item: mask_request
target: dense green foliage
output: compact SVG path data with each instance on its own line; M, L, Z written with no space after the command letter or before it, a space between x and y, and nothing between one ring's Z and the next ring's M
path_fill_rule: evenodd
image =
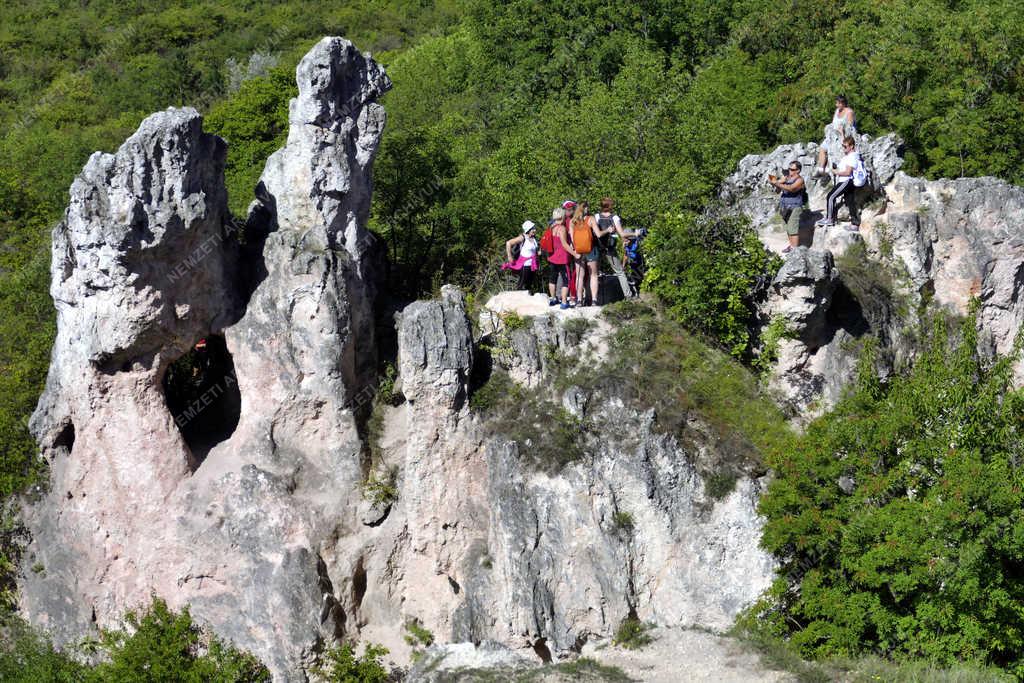
M7 618L0 624L5 636L0 647L0 680L29 683L48 681L95 683L134 683L141 681L176 683L253 683L271 680L268 671L253 656L232 648L193 623L187 609L180 613L171 612L162 600L156 599L144 612L128 612L123 630L104 631L99 642L84 643L80 646L84 653L102 653L105 661L94 666L82 665L67 655L55 651L47 639L16 618Z
M700 215L666 216L654 224L647 242L649 269L644 284L665 302L673 316L689 327L718 340L736 358L748 357L754 343L750 327L754 309L752 295L767 274L776 272L782 260L765 250L745 218L736 214L710 212Z
M907 139L907 171L933 176L993 174L1021 181L1021 107L1024 9L1012 2L890 2L803 3L784 7L763 1L723 3L592 0L581 2L519 0L505 3L467 2L470 11L452 33L422 42L387 64L397 87L387 98L390 120L377 170L376 229L386 237L396 272L393 284L409 296L429 291L434 281L463 278L499 236L507 238L524 216L539 222L564 197L617 197L628 226L651 225L661 214L699 209L741 156L779 143L819 138L837 91L849 94L863 131L876 135L895 130Z
M958 342L951 341L943 325L936 325L927 350L909 374L883 385L875 378L869 353L856 390L831 413L812 424L797 448L781 453L772 464L778 473L759 506L767 521L762 544L782 559L780 578L760 608L761 614L806 655L817 657L874 651L899 657L921 657L944 664L965 661L1003 666L1024 676L1024 514L1024 437L1024 393L1007 390L1011 364L1005 357L989 367L976 356L975 320L963 324Z
M388 672L381 662L381 658L388 653L387 649L379 645L367 644L362 655L357 658L354 646L348 643L343 644L327 649L322 656L322 664L314 670L323 680L332 683L384 683L389 680Z

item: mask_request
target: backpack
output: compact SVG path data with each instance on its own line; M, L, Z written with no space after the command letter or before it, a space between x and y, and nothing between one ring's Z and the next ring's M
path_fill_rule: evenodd
M539 246L541 250L545 252L548 256L552 255L555 249L553 233L552 228L549 226L542 235Z
M520 256L523 242L519 242L511 246L512 262L517 261Z
M606 234L599 238L600 246L606 251L613 251L616 245L618 237L617 232L613 232ZM596 213L593 218L600 230L605 230L612 227L618 215L612 215L604 218L600 213Z
M858 154L856 163L852 173L852 179L854 187L863 187L869 183L870 178L870 174L864 162L862 155Z
M586 254L590 253L593 247L593 233L585 218L580 224L573 226L572 241L575 251L581 254Z

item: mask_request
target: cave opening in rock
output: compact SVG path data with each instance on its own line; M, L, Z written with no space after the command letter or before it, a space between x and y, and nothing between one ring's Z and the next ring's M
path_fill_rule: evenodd
M364 566L362 557L360 557L353 573L352 580L352 599L354 611L358 611L360 608L367 589L367 574Z
M69 421L63 427L55 439L53 443L53 447L54 451L60 452L66 455L70 455L74 446L76 436L75 429L73 422Z
M230 437L239 422L241 400L232 359L222 335L210 335L197 343L193 349L172 363L165 372L162 383L167 405L191 453L189 465L194 472L213 447Z

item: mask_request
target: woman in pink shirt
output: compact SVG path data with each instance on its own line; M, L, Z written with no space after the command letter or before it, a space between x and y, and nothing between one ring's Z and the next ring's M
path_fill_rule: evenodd
M548 258L550 268L549 273L549 305L559 304L559 299L556 295L556 289L558 285L559 275L564 279L560 290L560 309L569 309L568 297L569 291L569 284L572 280L571 264L573 260L579 256L574 250L569 240L564 221L566 210L559 208L554 210L552 217L553 223L551 227L554 245L554 250Z

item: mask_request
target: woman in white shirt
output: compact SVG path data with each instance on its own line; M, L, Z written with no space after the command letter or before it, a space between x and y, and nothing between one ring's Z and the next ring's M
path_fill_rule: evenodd
M847 137L857 137L855 112L850 106L845 95L838 95L835 102L836 106L832 121L825 128L825 137L819 148L816 168L813 173L814 177L821 177L826 175L826 167L828 160L828 148L835 146Z
M536 236L536 226L532 221L526 220L521 227L521 232L518 236L507 241L506 246L507 262L502 265L502 269L510 269L519 271L517 289L529 291L533 289L534 276L538 266L538 242ZM513 261L512 247L520 245L518 257Z
M853 173L859 159L859 153L855 150L856 145L853 137L847 136L843 142L844 155L841 159L835 173L835 184L828 194L826 201L826 216L817 222L817 226L827 228L835 225L839 201L844 201L849 211L852 226L850 230L859 230L860 218L855 196L856 188L853 182Z

